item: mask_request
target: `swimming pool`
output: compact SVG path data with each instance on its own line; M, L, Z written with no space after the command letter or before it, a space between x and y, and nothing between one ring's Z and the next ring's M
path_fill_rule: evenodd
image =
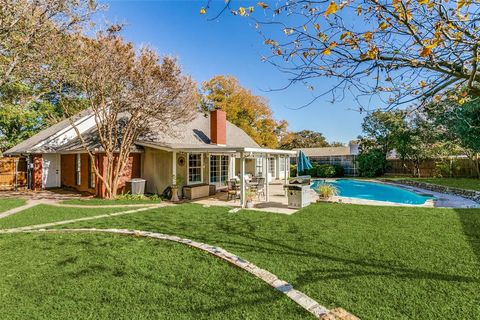
M369 200L393 202L397 203L419 205L423 204L432 197L420 195L404 189L379 183L358 180L350 179L339 179L326 182L325 180L314 180L311 186L312 189L316 190L320 184L327 183L334 185L338 190L339 196L344 197L356 198Z

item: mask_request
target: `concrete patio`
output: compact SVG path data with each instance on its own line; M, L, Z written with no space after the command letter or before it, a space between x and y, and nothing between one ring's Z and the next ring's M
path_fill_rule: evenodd
M56 201L78 199L85 199L93 197L73 190L69 190L60 188L56 188L54 189L49 189L38 191L27 190L9 191L0 191L0 199L13 198L29 200L52 200Z
M265 201L264 197L254 198L254 208L248 210L254 210L291 215L300 209L289 208L286 192L283 187L283 181L277 181L272 182L269 186L269 201ZM231 200L227 200L227 192L221 191L212 196L192 201L190 202L210 206L226 206L241 209L241 203L240 199ZM312 189L311 196L311 200L312 202L316 201L317 197L316 193Z

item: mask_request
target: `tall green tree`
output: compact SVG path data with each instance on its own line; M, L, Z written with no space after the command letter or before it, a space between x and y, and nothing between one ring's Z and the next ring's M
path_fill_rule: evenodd
M303 130L296 132L291 132L285 136L281 143L281 148L288 150L296 148L308 148L321 147L325 147L330 146L326 139L322 133L309 130Z
M215 109L220 109L226 111L227 120L236 125L243 130L250 136L260 145L264 147L273 148L278 147L281 137L286 134L288 123L285 121L278 121L273 118L273 114L266 99L262 97L254 95L251 91L241 86L238 80L232 76L228 76L218 75L209 80L202 83L203 97L202 106L205 111Z

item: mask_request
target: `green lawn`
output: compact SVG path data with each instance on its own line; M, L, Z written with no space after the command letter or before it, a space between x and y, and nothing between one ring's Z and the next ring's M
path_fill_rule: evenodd
M110 199L93 198L89 198L91 199L80 200L82 199L66 200L62 201L63 204L86 205L120 205L143 204L156 204L160 203L160 200L156 200L144 199L140 200L120 199L116 199L108 200Z
M455 319L480 319L480 209L461 210L402 207L382 207L329 204L315 204L291 216L253 211L228 213L229 208L187 204L171 207L157 208L140 213L66 225L61 227L125 228L155 231L189 238L222 247L272 272L328 307L342 307L363 319L444 319L454 315ZM183 272L196 279L215 263L226 264L206 255L204 266L193 255L204 256L201 252L163 258L165 243L160 241L151 248L137 249L137 243L152 243L141 239L123 240L111 235L0 235L1 246L0 274L6 274L2 269L11 270L0 281L13 281L15 286L4 289L14 291L6 304L0 303L0 314L8 314L13 307L18 296L25 296L25 310L40 305L39 314L58 312L51 318L77 317L86 318L85 310L92 310L97 318L102 318L103 295L115 309L106 308L112 312L124 308L121 303L129 302L135 313L131 318L194 318L199 306L203 304L199 317L261 319L268 318L289 319L301 317L290 313L293 307L280 299L280 311L266 311L254 302L269 294L253 286L245 273L245 280L212 271L210 287L201 283L185 292L185 296L196 301L190 310L186 308L181 291L172 295L170 300L157 302L159 310L143 295L138 296L137 291L142 288L157 297L170 294L167 288L187 275L175 276L174 271ZM118 281L112 271L121 260L132 270L136 269L136 262L148 271L151 264L159 263L160 267L147 276L152 291L148 291L133 271L125 271L124 281ZM77 283L68 277L70 268L76 267L86 273L84 282ZM216 290L222 295L219 305L199 301ZM77 308L73 303L73 288L80 290L79 305L88 304L93 308ZM75 253L74 263L65 264L50 262L50 258L60 256L66 260ZM79 209L62 214L62 218L80 217ZM10 226L24 225L28 219L25 215L20 221L10 222ZM42 215L43 220L58 220L60 215ZM255 294L240 297L236 289L245 292L252 290ZM231 301L230 309L222 310L225 301ZM87 293L91 286L96 287L90 299ZM95 208L96 214L113 208ZM48 289L45 297L39 295L43 287ZM39 277L32 272L42 265ZM131 282L134 287L133 294L127 293ZM214 315L207 313L211 306L216 311ZM59 300L58 308L51 302ZM55 208L59 213L66 208ZM267 306L274 301L268 298ZM38 281L36 288L30 284ZM43 304L43 298L51 300ZM85 266L90 259L91 267ZM26 264L24 269L16 266ZM212 284L218 280L222 285ZM208 272L204 277L210 279Z
M19 199L0 199L0 213L3 212L4 212L13 208L21 206L25 204L25 200Z
M86 234L9 234L0 236L0 312L2 320L17 319L304 319L313 319L310 315L287 297L251 275L203 252L170 242L116 235Z
M475 190L480 191L480 179L472 178L408 178L409 180L413 180L423 182L440 185L470 190Z
M115 227L157 231L189 238L220 246L247 259L279 276L325 305L331 307L343 307L363 319L439 319L455 315L456 319L480 319L480 209L459 210L421 208L381 207L327 204L312 205L292 216L250 211L228 214L228 208L188 205L160 208L143 213L75 224L79 227Z
M99 215L103 214L129 210L129 208L121 209L123 208L76 208L60 207L45 205L37 205L16 214L0 219L0 229L19 227L57 221L79 218L82 217Z

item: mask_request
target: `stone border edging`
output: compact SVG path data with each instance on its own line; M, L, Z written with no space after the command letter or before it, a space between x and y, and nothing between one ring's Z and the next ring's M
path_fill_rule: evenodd
M460 188L451 187L435 184L424 182L412 180L405 179L397 180L383 179L381 180L396 184L401 184L420 188L436 192L448 194L458 196L472 200L480 204L480 191L462 189Z
M13 231L16 232L30 233L45 232L51 233L68 232L112 233L117 234L151 238L170 241L182 244L204 251L248 272L265 282L288 297L317 318L323 320L357 320L359 319L341 308L338 308L330 310L320 304L302 292L294 289L292 285L285 281L280 279L275 275L219 247L211 246L207 244L176 236L153 232L137 230L119 229L78 228L80 229L48 229L26 230Z

